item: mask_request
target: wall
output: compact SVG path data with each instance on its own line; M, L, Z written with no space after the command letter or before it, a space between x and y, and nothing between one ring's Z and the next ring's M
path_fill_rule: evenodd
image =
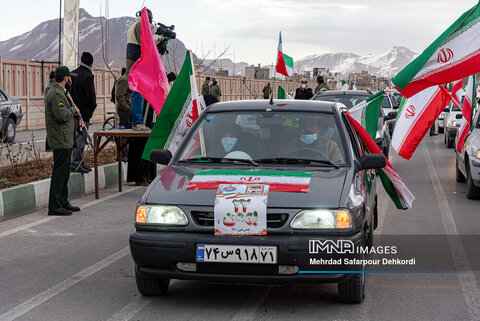
M18 130L31 130L44 128L44 90L49 80L48 75L59 65L52 63L45 63L22 61L11 61L3 60L0 56L0 86L11 96L20 100L24 116ZM215 76L222 92L221 101L253 99L263 99L262 89L269 81L274 89L274 95L276 98L278 85L282 86L287 92L298 87L299 83L290 81L247 79L236 77L229 77ZM114 77L107 69L94 68L95 84L97 99L97 107L91 121L96 122L102 122L108 117L107 112L114 111L114 104L110 101L112 88L114 84ZM196 77L198 93L201 91L201 86L206 76L200 75ZM112 70L118 78L121 71L117 68ZM315 83L311 82L308 86L314 90Z

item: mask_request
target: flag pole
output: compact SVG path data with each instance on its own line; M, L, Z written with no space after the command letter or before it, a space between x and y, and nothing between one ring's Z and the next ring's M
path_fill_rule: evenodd
M202 110L198 99L198 94L196 82L195 67L194 65L192 51L188 49L188 52L190 56L190 60L192 73L193 81L191 79L191 84L193 95L192 100L193 98L193 103L197 105L192 107L197 108L198 117L197 120L199 118ZM204 137L203 128L199 128L200 143L201 153L202 155L206 156L206 151Z
M460 102L457 101L456 97L454 97L443 85L441 86L440 86L450 97L456 107L457 106L462 112L462 107L460 106Z

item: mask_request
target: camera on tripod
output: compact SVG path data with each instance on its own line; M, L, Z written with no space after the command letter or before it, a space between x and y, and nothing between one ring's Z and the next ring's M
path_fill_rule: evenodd
M167 44L169 40L177 38L176 37L176 33L173 31L175 27L174 25L168 26L165 25L161 23L157 23L157 28L155 33L156 35L160 35L164 37L164 40L163 40L157 44L157 48L159 52L160 55L168 54Z

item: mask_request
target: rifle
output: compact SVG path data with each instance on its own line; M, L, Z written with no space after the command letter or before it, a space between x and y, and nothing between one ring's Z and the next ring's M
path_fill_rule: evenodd
M86 124L81 116L80 112L77 117L78 117L78 124L79 128L78 128L81 132L81 133L84 137L87 143L92 149L95 153L95 148L92 140L88 132ZM66 95L66 96L72 106L76 107L76 106L73 101L72 97L71 97L69 92L67 90Z

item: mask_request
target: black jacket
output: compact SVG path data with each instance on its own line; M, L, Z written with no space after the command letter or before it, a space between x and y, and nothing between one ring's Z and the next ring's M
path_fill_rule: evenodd
M295 99L308 100L312 98L313 96L313 94L312 89L308 88L305 89L301 88L297 88L296 91L295 95Z
M85 122L89 122L97 106L96 101L96 97L94 83L94 76L90 68L82 65L73 71L77 76L72 78L72 83L70 92L72 97L75 104L79 109L81 113L81 115Z

